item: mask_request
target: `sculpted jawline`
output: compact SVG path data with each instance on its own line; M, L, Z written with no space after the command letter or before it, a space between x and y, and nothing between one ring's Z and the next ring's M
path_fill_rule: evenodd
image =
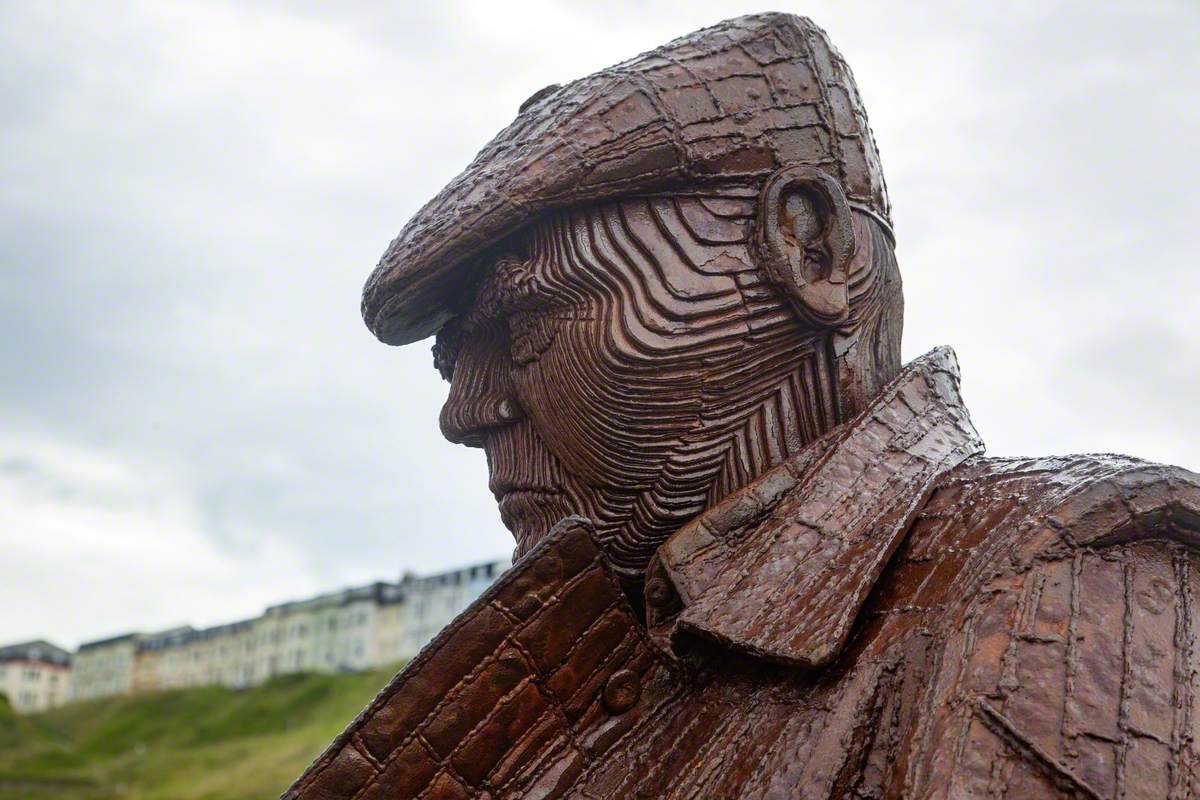
M988 459L959 394L959 369L948 347L901 365L902 296L883 174L852 74L819 28L806 19L772 13L726 21L573 83L540 90L467 169L406 224L365 286L363 316L381 341L400 345L436 335L435 362L451 386L440 424L448 439L485 450L502 518L517 540L515 566L406 667L288 791L285 798L912 798L1193 797L1200 793L1199 722L1200 478L1186 471L1118 456Z

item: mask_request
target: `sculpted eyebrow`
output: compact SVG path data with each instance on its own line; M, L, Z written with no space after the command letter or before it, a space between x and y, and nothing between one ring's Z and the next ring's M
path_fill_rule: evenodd
M505 285L506 277L494 269L482 279L479 285L474 303L468 308L460 318L463 331L469 332L495 321L503 315L504 309L502 299L508 287Z
M462 317L462 328L467 333L498 320L514 310L517 301L530 296L532 284L517 277L527 269L527 263L516 255L506 254L496 258L487 274L481 279L474 302Z

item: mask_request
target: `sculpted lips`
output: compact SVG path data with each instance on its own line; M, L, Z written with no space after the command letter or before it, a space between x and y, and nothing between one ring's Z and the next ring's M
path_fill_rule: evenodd
M510 520L515 522L532 516L539 508L543 508L561 493L557 488L546 485L540 485L527 482L520 482L494 477L489 483L489 487L497 501L502 517L507 524Z
M494 491L502 516L507 518L511 515L515 517L521 517L545 505L560 494L556 489L540 488L514 488L498 492Z
M517 490L505 494L498 502L502 514L516 514L523 510L532 510L540 505L539 501L545 501L551 497L554 493L528 490Z
M489 483L489 489L498 501L502 501L507 497L518 494L559 494L559 489L553 486L493 478Z

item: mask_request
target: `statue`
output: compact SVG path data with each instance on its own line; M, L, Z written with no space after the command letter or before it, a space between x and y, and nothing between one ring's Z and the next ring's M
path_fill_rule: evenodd
M449 440L484 449L503 519L517 540L515 566L407 666L291 788L285 798L911 798L1192 797L1200 793L1200 649L1200 476L1122 456L988 459L959 396L959 368L947 347L901 365L902 296L883 172L849 68L810 20L767 13L728 20L579 81L538 91L470 166L407 224L365 286L363 317L381 341L399 345L436 335L435 362L451 386L440 424Z

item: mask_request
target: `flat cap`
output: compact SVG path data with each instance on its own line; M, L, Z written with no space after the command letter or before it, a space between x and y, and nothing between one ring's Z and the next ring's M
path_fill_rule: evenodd
M454 316L477 255L547 212L586 202L723 182L760 180L784 166L814 165L839 180L849 199L889 222L890 212L876 147L850 70L819 27L806 18L772 12L731 19L564 86L546 87L524 102L515 120L486 145L473 162L410 220L389 247L363 289L362 312L368 326L385 344L404 344L428 337Z

